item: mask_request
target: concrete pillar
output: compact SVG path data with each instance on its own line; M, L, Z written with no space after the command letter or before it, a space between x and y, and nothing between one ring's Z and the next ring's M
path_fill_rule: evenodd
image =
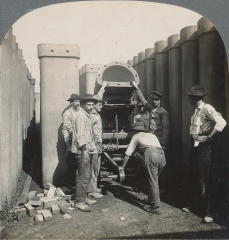
M141 52L138 54L138 58L139 62L138 61L139 75L138 73L140 80L140 88L142 93L145 98L147 98L147 91L146 74L146 67L145 52Z
M168 50L168 45L167 41L159 41L155 43L156 63L156 90L163 94L163 98L161 102L161 106L165 108L168 112L169 110L169 69Z
M79 66L80 50L78 45L50 44L40 44L38 47L38 56L40 60L41 93L41 125L42 147L42 162L43 182L44 186L48 182L52 183L56 186L62 186L65 184L66 162L65 160L66 156L64 140L61 132L62 128L62 119L61 115L63 111L67 106L67 102L66 101L72 93L79 93Z
M36 127L36 131L40 132L40 92L36 93L35 94L35 113Z
M23 147L23 130L24 132L23 123L23 116L22 118L23 112L22 98L23 94L22 88L23 86L23 77L22 58L23 60L22 54L22 50L20 49L18 49L18 53L17 70L17 99L18 103L17 107L18 111L18 168L20 172L22 169L22 165Z
M224 71L225 65L224 56L225 49L224 44L220 35L213 25L210 21L203 17L197 23L199 39L199 79L200 83L204 88L205 92L207 92L207 96L204 99L206 102L212 105L225 117L225 69Z
M133 60L128 60L127 63L128 64L131 66L133 66Z
M85 67L85 78L84 82L85 94L93 94L91 95L97 94L95 91L96 79L98 71L105 65L102 64L86 64Z
M1 148L0 165L1 163L0 170L1 180L0 185L1 183L0 189L1 203L0 205L4 205L7 196L8 202L12 201L11 200L12 194L12 190L11 173L13 173L11 168L12 158L12 143L11 139L12 135L12 28L6 34L2 42L1 47L0 70L0 84L1 82L0 90L1 104L0 108L1 114L0 113L1 119L1 133L0 144Z
M170 152L175 155L182 155L182 131L181 127L182 123L182 96L181 89L182 85L181 72L181 58L180 37L179 33L168 37L169 60L169 98L170 120L171 129L170 138Z
M147 95L146 97L148 102L152 105L152 103L151 96L153 91L156 90L156 58L154 48L149 48L145 50L146 66L146 77L147 91Z
M180 31L181 47L181 57L182 73L181 71L182 77L182 148L183 166L184 170L189 170L191 161L191 153L190 132L189 134L190 127L191 115L193 112L195 107L191 105L188 101L188 97L186 94L189 90L192 85L198 83L199 77L199 60L198 41L197 26L189 26L184 28Z

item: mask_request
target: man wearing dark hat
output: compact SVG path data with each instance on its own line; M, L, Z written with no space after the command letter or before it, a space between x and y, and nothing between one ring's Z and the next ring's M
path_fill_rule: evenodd
M97 151L95 144L93 132L92 127L92 122L90 114L93 109L96 102L98 101L90 94L86 94L84 98L80 102L82 109L79 113L77 117L73 126L73 131L75 136L76 136L72 143L71 151L75 154L77 161L78 174L77 178L76 189L76 203L75 205L77 209L87 212L92 210L88 206L96 203L96 200L92 200L87 198L87 190L90 182L91 174L91 166L96 160L98 156Z
M211 165L211 149L212 137L218 132L222 131L226 125L226 121L222 118L221 114L216 111L215 108L208 104L203 101L203 97L208 95L204 93L204 88L200 85L196 84L189 89L188 95L188 99L191 105L195 105L197 107L191 117L190 134L193 141L193 160L196 159L198 167L199 175L199 180L201 191L201 208L202 222L207 223L212 223L213 221L209 211L210 206L209 191L210 184L209 183L209 172Z
M143 170L148 181L148 198L149 206L145 206L144 208L147 212L154 213L160 213L159 209L160 207L160 198L158 182L158 178L164 167L166 163L164 152L157 137L154 134L147 132L147 130L142 122L138 122L131 128L133 131L133 136L129 145L125 153L124 161L122 167L119 167L119 171L123 171L130 157L136 150L139 152L143 153Z
M68 187L74 187L76 183L76 172L77 168L76 161L74 154L71 153L71 148L72 138L74 138L73 133L73 124L78 115L78 114L81 109L80 105L80 101L82 98L77 94L71 94L70 98L66 101L70 101L70 106L63 112L62 117L63 121L62 132L66 146L67 155L66 160L67 169Z
M88 190L88 195L90 196L98 199L104 197L101 193L101 188L100 190L97 186L97 180L99 173L101 163L102 145L102 120L100 114L100 113L105 102L105 101L102 100L105 89L108 85L107 81L103 81L102 86L97 94L97 95L92 96L97 99L97 103L95 104L94 108L91 113L92 121L92 125L95 141L96 147L98 152L98 156L97 161L94 162L91 174L91 179ZM93 190L96 189L96 192Z
M168 112L162 107L160 105L161 100L163 96L163 95L156 91L153 91L153 93L151 96L151 98L153 102L153 106L150 105L146 100L142 94L135 81L132 81L131 84L135 89L138 96L140 100L143 104L146 110L150 112L149 121L149 127L148 131L156 135L163 149L167 149L169 134L170 131L169 116Z
M135 105L140 108L140 113L134 116L133 121L134 125L137 121L143 122L147 130L149 127L149 112L147 111L142 103L139 103Z

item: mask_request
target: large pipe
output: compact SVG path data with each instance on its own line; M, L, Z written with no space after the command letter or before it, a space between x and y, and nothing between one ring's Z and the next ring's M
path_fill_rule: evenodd
M188 98L186 94L189 90L191 86L197 83L199 78L199 51L198 47L199 47L198 41L197 26L189 26L184 28L180 30L181 48L181 60L182 70L181 74L182 78L182 152L183 162L184 174L190 169L191 159L191 153L190 132L189 134L190 127L191 115L194 110L194 106L188 102Z
M145 52L140 52L138 55L138 60L139 60L138 64L138 68L139 72L138 74L140 79L140 89L144 97L147 98L147 91L146 74L146 67Z
M98 93L96 91L95 93L96 80L97 74L99 70L103 67L103 64L86 64L85 67L85 82L84 80L85 88L85 94L91 94L93 95Z
M10 150L12 147L12 143L11 139L12 135L12 79L12 28L6 34L3 40L1 45L0 68L0 75L1 79L0 84L1 84L0 89L1 105L0 109L1 113L1 140L0 138L1 144L1 157L0 165L1 183L0 189L1 203L2 207L5 203L6 197L10 203L12 195L12 184L11 179L13 172L11 168L12 156L12 151Z
M154 48L149 48L145 50L146 64L146 77L147 91L147 95L146 97L148 102L152 105L152 103L151 96L152 92L156 90L156 58Z
M207 92L207 96L203 99L208 103L215 107L217 111L219 111L225 118L225 76L224 71L225 65L224 56L225 49L224 44L220 35L216 29L210 21L203 17L199 20L197 24L198 28L199 42L199 79L200 83L204 88L205 92Z
M133 59L133 67L138 74L139 74L138 58L138 57L139 56L134 56ZM139 109L136 107L135 106L134 112L134 116L138 114L139 113ZM135 92L134 94L133 94L136 101L139 102L140 102L140 100Z
M169 110L169 69L168 50L168 45L167 41L159 41L155 43L156 63L156 90L160 92L163 96L162 103L161 101L161 106L165 108L168 112Z
M38 56L40 60L41 91L41 125L42 147L42 161L43 185L50 182L57 186L63 186L65 180L66 168L65 158L66 156L64 139L61 132L62 128L62 120L61 115L67 106L67 100L71 93L79 93L79 66L80 50L78 45L50 44L40 44L38 47Z
M36 92L38 93L35 93L35 117L36 127L36 131L40 132L40 92Z
M170 136L170 152L176 155L180 155L181 157L182 151L182 132L181 128L182 122L182 97L181 88L182 84L181 73L181 58L180 37L179 33L168 37L169 60L169 98L170 120L171 131Z

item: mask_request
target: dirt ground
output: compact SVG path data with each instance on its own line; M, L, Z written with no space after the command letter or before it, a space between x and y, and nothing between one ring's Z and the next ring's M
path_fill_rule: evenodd
M161 193L162 204L160 215L149 214L142 209L145 203L146 195L135 188L135 184L130 181L123 185L117 182L106 179L99 185L103 187L104 198L99 200L96 205L92 206L92 211L87 213L76 210L70 212L72 218L68 220L62 220L62 214L53 216L52 220L36 227L32 217L26 217L16 224L13 228L9 229L9 234L5 237L8 239L109 239L141 239L146 238L150 239L169 238L179 239L190 238L194 239L199 238L211 239L215 238L228 239L229 237L228 232L225 226L216 223L210 224L205 224L201 223L201 219L194 214L181 211L179 207L174 206L173 202L179 202L180 196L172 193ZM42 193L42 190L33 180L30 190L37 190ZM120 220L123 216L124 220Z

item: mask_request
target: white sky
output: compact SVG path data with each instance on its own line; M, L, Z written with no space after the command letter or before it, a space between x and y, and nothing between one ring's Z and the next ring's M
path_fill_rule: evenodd
M127 60L132 60L134 56L148 48L153 47L156 41L165 40L171 35L180 33L180 30L184 27L197 24L197 22L202 16L194 12L187 9L171 5L146 2L118 1L94 1L92 2L85 2L67 3L52 5L35 10L25 15L16 22L13 26L13 33L16 37L20 49L22 49L24 58L29 69L33 77L37 80L35 91L39 93L39 81L40 77L39 66L39 60L37 56L37 45L41 43L75 44L80 46L80 67L86 64L104 64L115 61L127 62Z

